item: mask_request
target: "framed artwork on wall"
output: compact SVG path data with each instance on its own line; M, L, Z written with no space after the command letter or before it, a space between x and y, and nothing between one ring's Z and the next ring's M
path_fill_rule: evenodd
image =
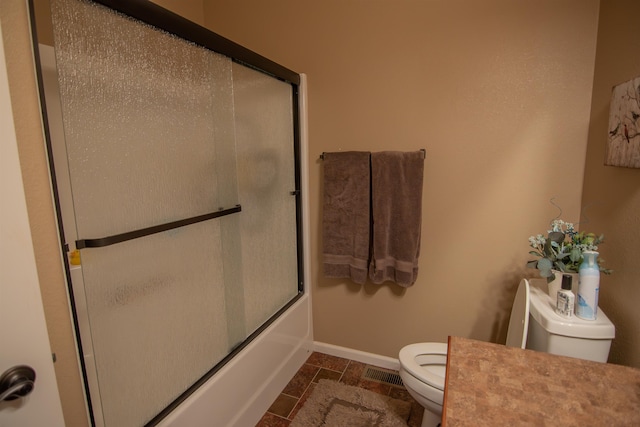
M633 79L613 87L610 107L608 136L607 141L607 152L604 165L635 168L640 168L640 76Z

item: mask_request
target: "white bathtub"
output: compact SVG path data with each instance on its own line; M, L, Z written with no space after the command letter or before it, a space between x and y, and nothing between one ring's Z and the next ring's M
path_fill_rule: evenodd
M290 308L211 378L157 425L164 427L233 426L241 427L254 426L311 353L313 344L311 324L311 307L309 295L305 295Z

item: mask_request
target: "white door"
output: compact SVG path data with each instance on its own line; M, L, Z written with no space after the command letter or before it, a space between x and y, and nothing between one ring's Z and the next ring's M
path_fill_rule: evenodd
M9 96L5 57L0 24L0 396L8 394L11 400L0 402L0 427L65 426L56 382L40 292L30 231L28 222L22 178L19 164L15 131ZM34 389L26 397L16 397L14 390L25 390L28 376L21 374L29 369L14 369L21 366L28 366L35 371ZM8 380L1 384L4 372L11 372L3 377Z

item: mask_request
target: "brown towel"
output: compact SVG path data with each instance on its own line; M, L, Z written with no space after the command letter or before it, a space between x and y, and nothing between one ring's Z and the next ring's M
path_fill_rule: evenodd
M332 278L349 278L356 283L362 284L366 283L369 256L370 214L370 152L337 152L335 153L324 153L324 193L323 216L323 254L324 276Z
M371 153L372 208L373 232L372 257L369 268L369 275L373 283L379 284L385 281L392 281L404 287L409 287L415 283L418 271L418 258L420 250L422 196L424 161L424 156L421 151L411 152L388 152Z

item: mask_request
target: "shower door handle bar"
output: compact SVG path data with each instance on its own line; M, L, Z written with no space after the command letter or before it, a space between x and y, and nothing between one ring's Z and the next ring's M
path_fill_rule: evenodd
M178 228L239 212L241 211L241 205L237 205L232 208L225 209L185 219L154 226L133 231L106 237L94 239L84 239L76 240L76 248L78 249L103 247L142 237Z

